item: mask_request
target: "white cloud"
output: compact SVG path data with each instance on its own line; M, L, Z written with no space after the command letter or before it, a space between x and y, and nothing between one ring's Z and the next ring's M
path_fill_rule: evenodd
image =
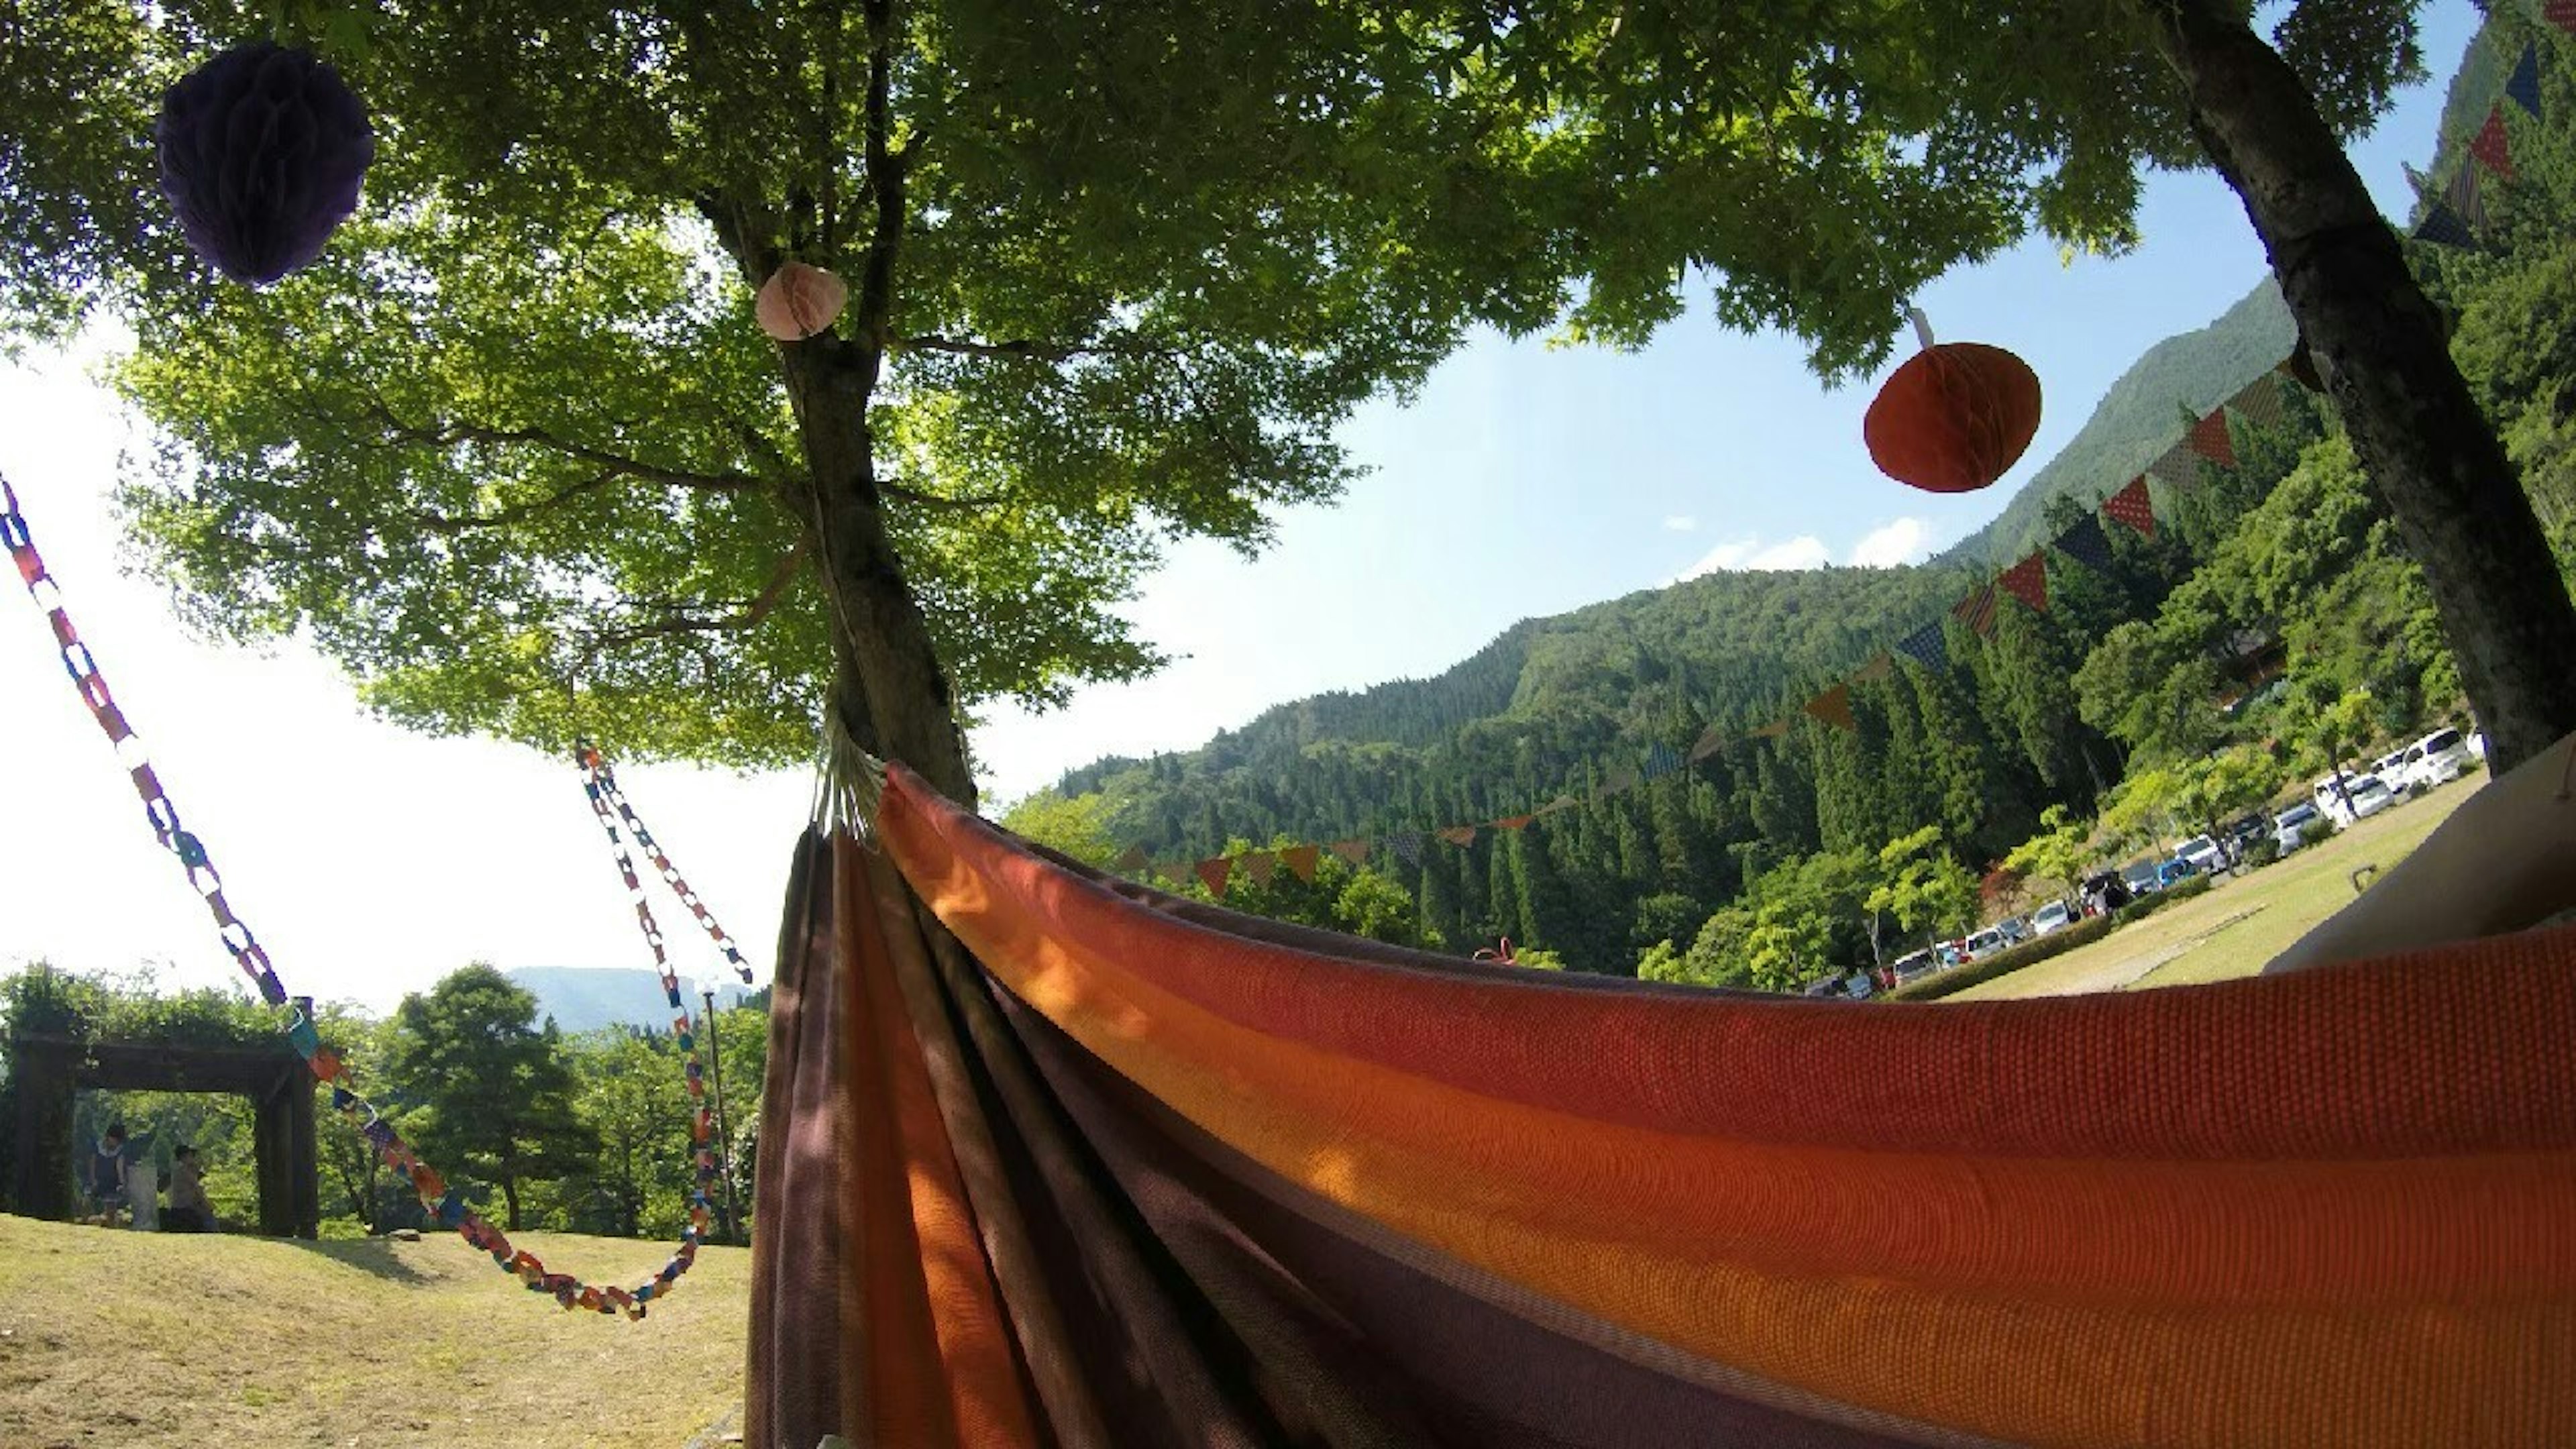
M1847 560L1851 565L1865 567L1887 567L1919 561L1928 555L1931 526L1927 520L1911 517L1901 517L1869 531L1854 546Z
M1751 537L1720 544L1668 582L1677 583L1722 570L1796 570L1823 566L1831 561L1831 550L1819 539L1809 534L1767 545Z
M1696 530L1698 521L1693 515L1669 515L1663 519L1663 526L1666 530L1676 532L1691 532Z

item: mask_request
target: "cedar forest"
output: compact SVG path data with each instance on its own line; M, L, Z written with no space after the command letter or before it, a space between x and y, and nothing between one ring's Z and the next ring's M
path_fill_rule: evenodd
M1285 704L1187 754L1101 761L1018 804L1007 823L1042 842L1104 866L1133 846L1159 862L1421 831L1421 848L1351 860L1326 852L1312 881L1281 871L1227 882L1229 907L1460 953L1510 938L1526 965L1781 990L2066 890L2078 864L2117 863L2279 797L2384 743L2469 717L2425 582L2322 397L2290 386L2281 425L2233 424L2236 467L2204 465L2198 486L2153 485L2159 527L2151 540L2114 525L2108 570L2049 553L2047 612L2005 602L1991 638L1946 624L1949 663L1853 686L1853 733L1797 713L1799 705L2122 484L2205 411L2287 354L2293 330L2269 279L2216 323L2153 348L2114 388L2082 432L1985 530L1922 567L1719 574L1514 627L1444 675ZM2453 353L2504 438L2564 571L2576 563L2576 143L2558 119L2576 110L2576 65L2543 38L2543 125L2512 113L2514 182L2491 183L2478 248L2408 244L2417 273L2453 322ZM2535 24L2497 16L2473 43L2452 83L2434 177L2448 177ZM1620 791L1600 787L1657 746L1684 752L1712 725L1735 737L1786 713L1794 726ZM1461 847L1429 837L1438 827L1523 813L1570 794L1576 806Z

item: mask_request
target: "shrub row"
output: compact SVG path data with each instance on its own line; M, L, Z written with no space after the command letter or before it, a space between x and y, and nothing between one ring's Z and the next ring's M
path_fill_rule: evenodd
M2173 905L2205 893L2214 887L2215 876L2201 873L2165 889L2137 899L2113 913L2111 918L2115 926L2127 924Z

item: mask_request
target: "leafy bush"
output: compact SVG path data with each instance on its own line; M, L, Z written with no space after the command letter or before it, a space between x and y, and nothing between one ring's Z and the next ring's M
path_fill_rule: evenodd
M2339 830L2331 818L2321 815L2300 827L2300 841L2303 846L2312 846L2330 838Z
M2090 917L2046 935L1970 963L1928 976L1880 995L1883 1000L1926 1001L1943 997L2077 948L2107 935L2117 923L2110 917Z
M2244 859L2247 864L2258 868L2276 862L2280 853L2277 838L2268 833L2257 838L2244 852Z

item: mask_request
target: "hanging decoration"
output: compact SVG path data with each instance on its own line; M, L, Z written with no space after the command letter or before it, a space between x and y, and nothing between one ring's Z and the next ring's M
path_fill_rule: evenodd
M793 260L783 263L761 287L755 300L755 316L764 333L784 342L800 342L818 335L829 329L847 304L848 288L841 278L827 270Z
M2260 427L2277 428L2286 421L2278 373L2267 372L2247 384L2225 402L2224 407Z
M1240 866L1256 887L1267 887L1273 879L1277 857L1272 852L1261 851L1247 854L1240 859Z
M1894 648L1928 669L1941 670L1948 668L1949 659L1943 625L1937 620L1921 626L1899 641Z
M1875 464L1892 478L1928 492L1947 493L1971 492L1992 485L2021 457L2035 435L2041 412L2041 383L2026 363L2007 350L1979 343L1935 343L1920 311L1912 313L1921 350L1888 378L1864 415L1863 438Z
M2476 160L2504 180L2511 181L2516 177L2501 108L2493 107L2477 135L2469 142L2469 151Z
M154 129L161 183L189 246L227 278L254 286L272 283L318 258L336 227L354 211L375 148L365 108L333 69L309 52L260 41L227 50L169 87Z
M1316 880L1320 864L1321 853L1318 847L1311 845L1299 845L1280 852L1280 859L1293 876L1306 883L1312 883Z
M1952 615L1980 637L1993 633L1996 605L1994 585L1988 584L1977 587L1952 607Z
M1851 703L1851 692L1848 683L1838 683L1801 706L1804 712L1829 726L1847 732L1855 732L1857 727Z
M2545 0L2542 9L2543 20L2562 30L2576 35L2576 0Z
M1232 867L1232 861L1224 856L1196 862L1195 874L1213 896L1219 900L1223 900Z
M2414 239L2429 243L2466 249L2475 248L2475 236L2461 216L2444 200L2434 201L2411 233Z
M1449 844L1464 849L1472 846L1478 833L1477 827L1473 825L1460 825L1442 828L1436 832L1438 838Z
M2537 44L2527 42L2504 88L2504 94L2536 119L2542 116L2539 58Z
M2098 571L2108 572L2112 559L2108 537L2103 531L2097 514L2088 513L2071 525L2053 541L2055 546L2068 556Z
M2186 442L2192 453L2221 467L2233 469L2236 464L2236 457L2223 406L2198 420L2187 435Z
M2048 589L2044 552L2036 550L1998 577L1997 585L2017 598L2034 612L2045 613L2048 607Z
M2142 475L2103 501L2101 509L2103 514L2132 528L2151 540L2155 535L2155 520L2149 487Z

